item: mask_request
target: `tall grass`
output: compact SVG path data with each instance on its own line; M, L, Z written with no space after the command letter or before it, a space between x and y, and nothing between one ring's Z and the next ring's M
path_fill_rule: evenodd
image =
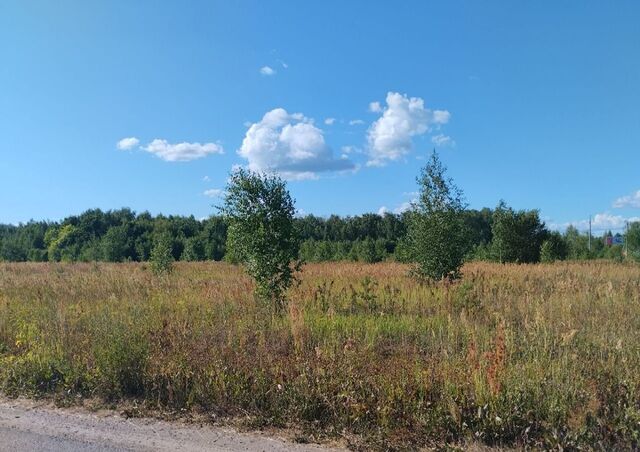
M253 285L238 267L220 263L177 263L171 276L157 279L144 264L0 264L0 390L10 394L98 397L113 402L133 398L154 409L203 411L221 416L244 416L255 425L299 426L311 435L346 436L354 447L396 448L440 445L470 440L501 445L572 448L586 446L637 448L640 434L640 267L602 262L518 266L478 263L466 265L462 283L434 287L424 286L406 277L407 268L399 264L316 264L305 267L301 286L291 291L288 316L270 317L252 298Z

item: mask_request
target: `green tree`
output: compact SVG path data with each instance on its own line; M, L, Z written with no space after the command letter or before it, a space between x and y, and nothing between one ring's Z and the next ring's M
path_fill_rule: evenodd
M463 213L465 208L462 191L453 183L452 179L446 177L446 170L435 151L417 179L420 190L419 197L407 217L407 228L406 243L402 248L408 260L414 263L413 273L421 279L433 281L444 279L454 279L460 277L460 269L469 246L468 231L464 221Z
M622 262L624 259L624 247L621 245L613 245L606 248L604 255L605 258L613 260L617 262Z
M205 251L204 242L200 236L195 236L187 239L185 241L184 249L181 256L181 261L196 261L203 260L205 255Z
M626 236L628 255L627 257L635 260L640 261L640 222L634 222L629 224L629 227Z
M277 312L281 312L285 302L285 292L296 280L295 273L302 267L299 259L300 239L294 220L295 210L294 203L283 180L279 177L256 173L241 169L232 172L227 188L222 211L228 224L227 248L234 258L244 265L248 274L256 281L256 294L261 300L270 302Z
M493 214L492 234L493 234L492 250L496 259L500 262L532 263L540 261L540 252L542 244L548 232L539 218L538 210L523 211L515 211L506 205L505 201L500 201Z
M150 257L150 261L152 272L156 275L165 275L170 274L173 270L173 263L174 259L172 253L172 241L171 236L167 233L163 233L158 236L151 251Z
M49 229L45 235L44 241L47 246L48 259L51 261L74 261L77 256L77 248L79 248L77 241L77 228L71 224L65 224L63 227Z
M104 260L110 262L122 262L128 257L130 257L131 249L129 230L128 225L124 224L109 228L102 239L102 250Z
M563 260L567 258L568 252L568 246L563 236L558 232L553 232L549 234L547 239L541 244L540 257L541 262L553 262L557 260Z
M475 210L473 209L465 210L464 214L465 222L469 231L471 246L476 247L489 244L492 239L491 225L492 215L492 210L488 208L484 208L481 210Z
M588 235L580 233L576 227L572 225L569 225L564 234L564 239L568 248L568 258L576 260L579 259L588 259L594 254L589 251L588 242ZM603 244L604 236L602 240L598 239L598 240L592 237L592 247L597 244Z

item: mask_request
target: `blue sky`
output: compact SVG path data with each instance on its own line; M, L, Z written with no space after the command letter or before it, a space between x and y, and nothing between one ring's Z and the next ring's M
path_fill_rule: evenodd
M406 2L334 1L310 2L264 1L111 1L69 2L4 0L0 10L0 222L13 223L35 219L57 219L95 207L106 209L126 207L151 213L209 215L233 165L280 172L287 179L300 211L320 215L402 210L416 189L415 177L434 146L472 208L493 207L502 199L515 208L539 208L544 219L555 228L575 221L582 227L590 214L597 215L596 228L619 227L626 218L640 217L640 26L639 2Z

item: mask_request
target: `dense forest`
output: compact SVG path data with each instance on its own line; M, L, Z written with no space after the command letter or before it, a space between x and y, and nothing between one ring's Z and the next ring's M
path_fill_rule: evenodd
M71 216L59 222L34 221L18 225L0 225L0 261L108 261L115 262L148 260L155 243L161 240L170 241L172 254L175 261L224 260L227 228L223 216L214 216L201 220L192 217L153 215L146 212L138 213L125 209L106 211L93 209L76 216ZM592 237L590 250L588 235L570 227L562 234L548 229L540 219L537 210L516 211L501 203L495 209L465 210L464 217L468 232L468 258L522 263L554 260L602 258L623 259L623 245L608 246L606 238L613 235L609 232L600 237ZM388 213L341 217L333 215L327 218L309 215L295 219L302 241L300 258L309 262L340 260L354 260L373 262L391 259L404 260L403 239L406 232L407 219L411 211L399 215ZM640 250L640 222L630 226L627 238L630 257L640 258L636 250Z

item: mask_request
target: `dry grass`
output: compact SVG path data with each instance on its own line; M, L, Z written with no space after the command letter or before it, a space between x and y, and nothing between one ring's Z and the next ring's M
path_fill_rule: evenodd
M276 319L259 310L252 297L252 282L236 267L220 263L179 263L170 278L155 278L143 264L0 264L0 390L15 394L99 397L109 401L136 399L148 407L178 411L201 411L222 416L246 416L254 426L299 426L309 435L347 436L355 447L378 448L432 446L469 441L506 446L636 448L640 434L640 267L601 262L522 266L475 263L465 266L465 281L451 286L425 287L407 278L405 266L389 263L372 265L348 263L307 265L301 285L290 292L289 316Z

